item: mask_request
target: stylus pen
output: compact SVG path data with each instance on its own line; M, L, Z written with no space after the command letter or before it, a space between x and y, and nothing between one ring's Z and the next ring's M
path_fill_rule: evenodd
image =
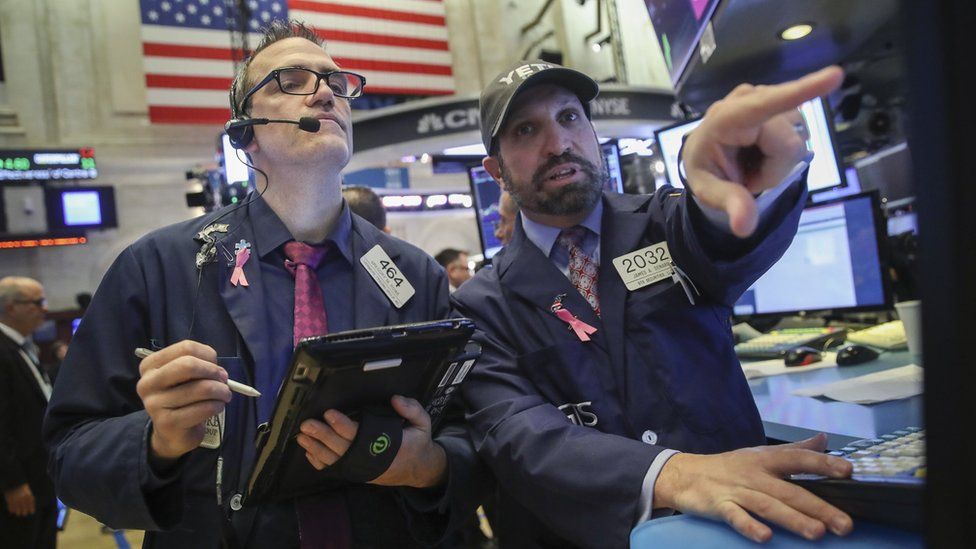
M254 388L245 384L229 379L228 378L227 384L230 389L236 393L251 397L260 397L261 393ZM136 348L134 352L137 358L143 359L154 353L154 352L144 348Z

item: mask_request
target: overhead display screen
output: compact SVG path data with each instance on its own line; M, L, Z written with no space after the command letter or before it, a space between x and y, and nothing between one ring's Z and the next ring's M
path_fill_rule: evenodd
M37 181L60 180L80 180L95 179L98 175L93 148L86 147L77 149L49 150L0 150L0 181Z

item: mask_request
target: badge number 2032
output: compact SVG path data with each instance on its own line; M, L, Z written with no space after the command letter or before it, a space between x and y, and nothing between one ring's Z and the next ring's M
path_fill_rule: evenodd
M613 260L613 264L628 290L632 291L672 276L673 272L672 260L666 242L663 241L618 257Z

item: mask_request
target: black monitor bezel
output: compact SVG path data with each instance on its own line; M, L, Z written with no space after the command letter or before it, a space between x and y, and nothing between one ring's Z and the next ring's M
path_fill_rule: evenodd
M702 14L701 22L694 37L691 42L691 46L686 55L679 65L674 63L674 70L669 71L669 79L674 89L679 90L689 71L692 61L699 52L701 38L705 31L706 27L710 24L724 2L721 0L716 0L707 12ZM661 47L661 40L655 29L655 38L657 39L658 47ZM649 13L648 15L653 25L653 21Z
M48 232L100 229L110 229L118 227L117 203L115 197L114 186L109 185L85 186L45 186L44 193L48 228ZM69 225L65 223L63 203L61 198L65 193L93 191L98 192L100 208L102 215L102 222L94 224Z
M475 220L479 236L479 245L481 249L484 264L490 264L491 260L487 255L487 251L483 225L481 218L481 205L474 178L472 171L476 169L484 169L482 165L479 163L470 165L467 170L470 192L472 199Z
M893 299L888 271L890 260L887 242L887 229L886 220L881 205L880 194L875 190L848 195L815 203L808 203L803 209L822 207L868 197L871 201L871 209L874 220L875 237L878 253L879 272L882 284L883 302L879 304L859 306L819 309L793 310L775 312L744 314L733 314L733 318L739 321L747 321L753 319L760 319L795 316L836 316L841 314L871 312L891 310L893 306Z
M665 170L664 175L668 183L674 186L674 182L672 181L669 173L666 168L666 160L664 160L663 150L661 146L659 135L660 134L679 127L700 121L704 116L694 116L685 119L677 121L669 125L655 129L654 134L655 143L662 158L662 162L665 162Z
M620 178L612 191L620 194L624 193L624 176L619 143L614 137L600 143L599 144L601 150L601 154L604 158L604 162L606 162L606 154L603 148L608 144L613 146L614 150L612 154L616 157ZM609 174L609 166L606 167Z
M838 184L809 191L810 196L849 187L846 175L846 167L841 163L842 159L837 144L837 138L833 122L833 111L827 97L819 97L823 109L829 136L830 146L833 152L834 161L840 180ZM703 116L694 116L654 130L654 139L660 151L661 148L659 134L702 120ZM676 184L671 179L669 172L665 169L665 177L670 185Z

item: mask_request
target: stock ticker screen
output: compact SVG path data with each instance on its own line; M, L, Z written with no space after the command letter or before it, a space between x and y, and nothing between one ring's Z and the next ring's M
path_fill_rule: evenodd
M0 150L0 181L38 181L61 180L82 180L95 179L98 175L93 148L86 147L77 149L63 150Z

